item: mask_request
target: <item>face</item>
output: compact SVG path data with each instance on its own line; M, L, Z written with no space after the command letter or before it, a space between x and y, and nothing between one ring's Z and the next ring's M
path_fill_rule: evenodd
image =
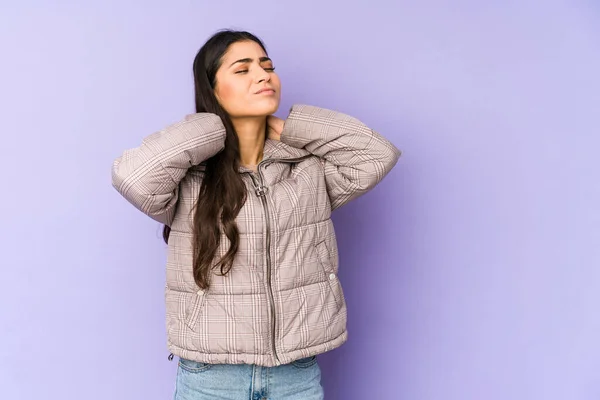
M245 41L232 44L222 58L222 63L216 74L215 94L220 104L232 119L254 117L263 117L274 113L278 108L280 100L280 81L274 70L273 62L269 59L260 45L252 41Z

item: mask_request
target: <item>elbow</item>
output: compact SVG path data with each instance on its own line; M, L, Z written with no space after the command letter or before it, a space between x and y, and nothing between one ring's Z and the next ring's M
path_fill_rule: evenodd
M386 151L384 151L380 158L380 162L382 167L381 169L383 173L379 180L383 179L397 164L403 152L390 142L388 142L386 147Z
M118 192L123 195L122 188L121 190L125 178L120 172L120 167L119 169L121 159L119 156L113 163L111 171L111 183L113 188Z
M372 179L377 181L381 180L386 175L394 168L402 154L402 151L395 146L390 140L375 131L371 130L371 141L367 146L372 153L372 158L378 166L372 170L378 175Z
M371 167L362 170L362 176L356 181L358 190L365 192L370 190L380 183L392 170L397 164L402 152L390 143L386 150L380 154L380 156L373 160Z
M173 191L163 190L159 190L163 184L159 180L153 179L149 180L137 171L133 170L125 164L121 163L122 157L119 157L113 162L111 174L111 183L113 188L126 200L137 209L157 222L167 225L171 225L178 197L178 191L176 186Z

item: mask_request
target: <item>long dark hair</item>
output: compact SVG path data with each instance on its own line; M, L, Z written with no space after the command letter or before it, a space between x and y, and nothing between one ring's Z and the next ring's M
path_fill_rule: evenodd
M235 220L246 199L246 188L238 171L240 160L239 140L230 117L218 102L214 92L217 71L222 63L222 59L231 44L242 41L253 41L260 45L266 53L265 47L261 40L254 35L244 31L223 30L216 33L201 47L194 60L193 67L196 112L216 113L221 119L226 131L225 146L223 151L207 160L203 180L194 211L193 228L193 276L198 286L203 289L208 288L211 269L219 267L222 275L228 274L239 246L239 231ZM215 263L215 256L220 243L222 231L231 243L227 253ZM163 238L167 244L171 228L165 224L163 231Z

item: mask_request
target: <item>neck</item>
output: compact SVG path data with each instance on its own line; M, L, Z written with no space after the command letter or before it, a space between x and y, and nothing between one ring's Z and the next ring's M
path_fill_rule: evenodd
M242 165L249 166L255 166L262 160L265 141L266 117L261 117L259 118L252 118L232 120L235 129L239 139L240 151L240 161Z

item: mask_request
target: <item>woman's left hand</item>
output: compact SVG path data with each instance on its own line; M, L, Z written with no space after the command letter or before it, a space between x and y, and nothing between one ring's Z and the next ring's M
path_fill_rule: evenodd
M280 141L280 136L283 130L284 124L284 120L270 114L267 118L268 132L268 138L270 139Z

